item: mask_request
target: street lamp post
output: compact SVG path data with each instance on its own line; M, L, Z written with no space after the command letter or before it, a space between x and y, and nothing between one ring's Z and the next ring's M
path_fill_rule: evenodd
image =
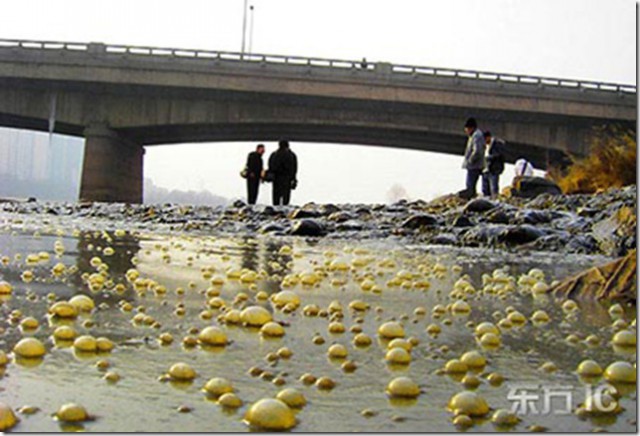
M248 54L251 54L252 52L253 30L254 28L254 6L252 5L250 6L249 29L249 37L248 50Z
M244 0L243 9L243 17L242 34L242 38L241 55L243 58L245 51L246 36L247 14L247 6L248 0Z

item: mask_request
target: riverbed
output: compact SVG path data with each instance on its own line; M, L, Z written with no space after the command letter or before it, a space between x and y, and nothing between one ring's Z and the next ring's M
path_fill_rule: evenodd
M0 307L3 320L0 349L9 353L21 337L33 336L44 342L47 351L43 359L13 359L0 377L0 400L17 410L26 405L37 408L34 414L18 414L21 421L13 430L27 432L84 431L229 432L253 430L242 418L253 402L276 395L284 388L296 388L308 403L296 412L295 431L443 432L460 430L453 423L454 413L447 407L450 397L469 389L485 399L492 410L513 408L516 389L525 387L533 399L517 425L505 428L494 425L489 414L474 419L469 431L525 430L541 426L551 431L636 431L636 384L615 384L622 412L591 417L574 413L589 390L607 383L602 377L586 379L576 374L577 365L586 358L597 361L603 369L615 361L636 362L636 347L615 347L610 342L617 329L635 329L635 307L624 307L622 313L610 315L611 302L577 301L577 310L569 311L550 295L532 293L528 286L533 280L548 284L610 259L603 256L527 251L513 252L491 248L449 247L411 244L402 239L308 239L285 236L218 236L177 232L159 228L136 229L111 223L108 232L99 220L83 219L71 220L3 214L0 218L0 279L11 284L13 290ZM284 327L284 337L264 337L258 329L224 321L225 312L261 305ZM399 322L412 345L409 364L389 363L385 358L389 341L377 333L384 322ZM78 334L109 338L116 347L109 353L81 353L70 342L53 339L53 330L62 324L72 326ZM68 321L46 313L52 302L68 300L79 293L92 298L96 309ZM225 408L201 389L213 377L227 378L243 404L238 408ZM456 374L443 372L446 363L474 349L488 360L485 367ZM422 393L413 399L392 398L385 390L391 379L406 376L419 385ZM51 417L61 405L72 402L84 406L93 419L78 423L65 423ZM226 346L210 347L197 344L198 333L211 324L220 327L229 339ZM484 321L499 325L499 346L482 346L473 329ZM167 381L164 376L176 362L188 363L198 375L190 382ZM299 304L278 308L272 298L284 289L299 298ZM303 375L330 378L336 386L325 390L301 380ZM345 358L330 358L327 353L332 344L344 344L348 354ZM521 325L501 323L511 312L520 312L527 320ZM120 379L112 383L104 379L106 371L95 364L103 360ZM21 329L19 320L30 316L40 322L36 330ZM453 311L452 302L465 299L471 311ZM353 344L357 333L373 339L368 347ZM540 309L548 315L549 322L534 322L530 317ZM545 389L559 393L544 412ZM462 383L464 375L475 375L477 388ZM91 274L102 274L102 286L91 284ZM63 274L51 274L57 263L65 265ZM170 345L159 340L163 333L174 337ZM23 271L32 270L35 279L24 281ZM277 354L285 347L292 353L288 358Z

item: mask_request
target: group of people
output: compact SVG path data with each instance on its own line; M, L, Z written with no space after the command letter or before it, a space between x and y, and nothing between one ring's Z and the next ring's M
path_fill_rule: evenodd
M498 195L500 185L499 181L505 167L505 142L493 136L489 130L482 131L478 128L477 121L473 118L468 118L463 128L468 138L462 168L467 170L465 193L467 197L475 197L478 179L482 179L482 192L484 196L494 197ZM533 166L524 159L518 159L515 164L516 176L533 176Z
M468 137L462 168L467 170L465 194L468 198L475 197L478 180L482 179L482 192L484 196L494 197L499 195L500 183L500 177L505 168L505 142L493 136L489 130L481 131L478 127L477 121L473 118L468 118L463 129ZM257 145L256 150L248 154L246 165L241 174L247 181L248 204L256 204L261 183L268 182L273 183L272 198L273 206L286 205L290 203L291 193L297 186L297 157L291 149L288 140L279 140L278 149L270 155L267 169L263 168L262 156L265 152L264 144ZM516 176L533 176L533 166L524 159L518 159L515 164Z
M264 144L257 145L256 150L250 153L247 158L247 163L241 174L247 181L248 204L256 204L258 196L260 184L264 182L269 182L273 184L272 197L273 206L284 205L290 204L291 191L297 188L297 157L291 149L288 141L284 140L280 140L278 144L278 149L270 155L268 163L268 168L264 170L262 156L265 152L265 148Z

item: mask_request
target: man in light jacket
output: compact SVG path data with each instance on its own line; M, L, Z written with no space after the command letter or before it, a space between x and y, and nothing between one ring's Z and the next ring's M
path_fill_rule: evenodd
M485 166L485 140L482 132L478 129L476 119L470 118L465 122L464 130L468 137L463 163L462 168L467 170L466 183L466 191L465 193L468 198L472 198L476 196L476 186L479 179Z

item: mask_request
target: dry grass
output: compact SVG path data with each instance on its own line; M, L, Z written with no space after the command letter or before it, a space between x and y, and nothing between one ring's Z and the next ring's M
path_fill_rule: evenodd
M565 194L593 193L610 188L619 188L636 183L637 174L636 159L637 153L636 148L636 132L632 130L618 127L607 127L596 131L591 142L590 152L589 156L579 159L572 158L572 163L566 170L550 169L548 173L551 179L555 181Z

